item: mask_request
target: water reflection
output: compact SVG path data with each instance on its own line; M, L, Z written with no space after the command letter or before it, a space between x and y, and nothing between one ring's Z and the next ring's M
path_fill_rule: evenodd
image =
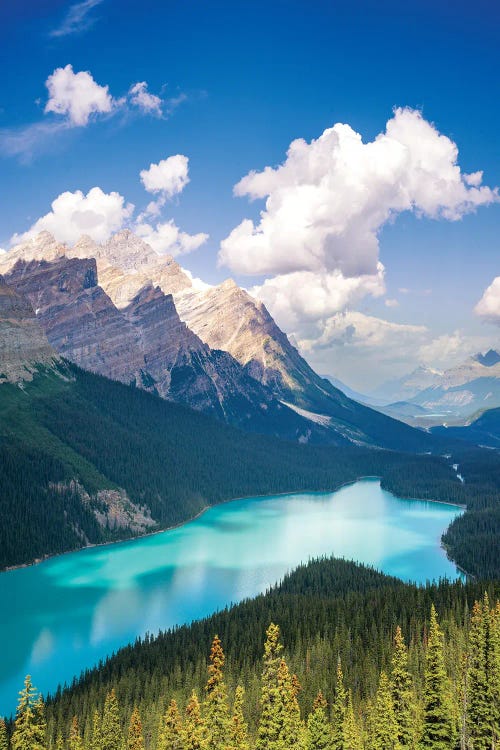
M378 480L364 480L334 493L298 495L248 499L218 506L184 527L129 543L89 549L55 558L39 565L0 575L0 600L8 603L0 624L0 639L11 646L5 652L0 667L0 715L14 709L16 695L25 674L32 673L36 685L46 692L140 635L196 619L241 599L263 591L300 563L316 556L332 554L370 564L403 579L419 581L446 576L455 579L459 572L447 559L439 544L440 534L460 511L457 507L418 501L401 501L381 489Z

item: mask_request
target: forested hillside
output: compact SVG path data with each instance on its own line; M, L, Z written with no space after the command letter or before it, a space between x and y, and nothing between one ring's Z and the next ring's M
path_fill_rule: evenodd
M0 566L5 567L93 543L128 537L183 522L207 506L241 496L305 490L330 490L364 475L381 475L384 487L404 497L439 499L468 505L479 516L454 524L454 533L447 540L451 553L464 568L479 575L494 575L500 563L485 538L494 539L495 524L481 530L481 520L486 513L497 519L500 488L500 461L497 453L473 449L457 458L407 454L354 447L314 447L289 443L270 437L246 434L184 407L161 400L155 396L66 365L60 370L44 372L22 387L4 383L0 388L0 515L10 521L0 526ZM467 480L462 485L449 464L458 459Z
M411 748L491 748L498 741L500 694L500 611L498 582L489 584L454 582L422 587L411 586L349 562L323 559L301 567L268 593L196 623L129 646L46 703L43 719L41 703L28 715L26 690L21 696L12 745L19 748L29 729L40 734L40 748L110 750L133 749L162 750L195 748L217 750L283 750L296 746L305 750L381 750Z

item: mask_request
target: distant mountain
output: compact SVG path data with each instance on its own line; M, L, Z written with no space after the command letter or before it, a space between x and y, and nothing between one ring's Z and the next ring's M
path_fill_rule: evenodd
M500 408L494 408L486 411L468 424L464 426L451 427L447 428L442 426L433 428L432 433L444 437L450 437L471 442L479 446L500 449Z
M341 380L330 375L323 375L322 377L328 380L333 386L341 391L351 399L370 406L377 407L382 405L386 402L381 399L373 398L373 397L355 390L351 388L342 381Z
M421 365L410 373L401 377L392 379L385 382L369 393L369 397L385 404L393 403L401 401L405 402L410 400L421 391L434 385L438 384L441 380L443 374L440 370L433 369L424 365Z
M486 367L491 367L500 363L500 353L492 349L491 349L484 354L479 353L473 358L481 364Z
M170 257L161 257L131 232L123 230L101 245L84 236L72 248L59 244L46 231L0 258L0 268L14 287L29 298L54 348L83 368L156 392L164 398L181 402L252 431L267 433L302 442L349 443L412 450L430 450L429 437L350 399L328 381L316 374L278 327L263 304L229 280L213 288L193 278Z

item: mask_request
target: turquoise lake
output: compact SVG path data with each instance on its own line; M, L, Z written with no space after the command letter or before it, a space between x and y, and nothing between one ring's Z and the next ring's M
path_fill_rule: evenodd
M25 674L30 673L36 686L46 693L140 635L198 619L226 605L264 591L301 562L322 555L333 555L365 563L406 580L421 582L442 577L453 579L461 575L440 546L440 535L462 510L455 506L416 500L402 500L381 489L378 479L365 479L331 493L308 493L239 500L217 506L182 527L129 542L87 549L48 560L40 564L0 574L0 601L4 604L0 627L0 642L4 645L0 667L0 715L13 712Z

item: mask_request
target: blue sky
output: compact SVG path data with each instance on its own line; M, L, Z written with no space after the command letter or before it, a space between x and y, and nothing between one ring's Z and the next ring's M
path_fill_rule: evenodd
M395 107L411 108L457 145L461 175L483 171L482 185L492 188L500 184L498 68L500 15L495 2L275 2L175 2L107 0L20 2L0 8L0 45L2 60L2 91L0 99L0 246L8 249L12 235L28 232L60 193L100 187L104 194L115 191L136 206L134 221L151 200L161 199L160 217L144 219L151 225L173 219L179 230L192 236L210 235L197 249L178 257L183 266L213 284L230 275L260 295L317 368L365 389L390 374L407 370L419 361L446 367L485 345L499 345L500 289L493 289L478 316L473 309L500 272L500 204L492 197L455 220L430 218L431 212L388 209L392 218L377 225L378 247L368 260L360 249L357 264L346 273L350 280L363 276L354 293L342 293L335 305L337 272L344 274L338 283L350 289L342 259L337 270L328 251L318 266L303 260L283 269L277 259L256 260L257 275L249 273L254 253L243 269L241 241L232 240L223 265L216 263L220 245L246 217L254 222L253 240L266 196L251 201L252 191L235 198L232 187L251 171L283 164L289 144L298 137L310 142L336 123L346 123L368 143L384 132ZM110 111L91 112L85 124L56 128L71 115L44 111L49 95L46 82L56 69L69 65L74 73L87 70L96 84L109 87ZM189 182L173 196L147 192L139 177L140 171L177 153L189 158ZM311 310L305 301L291 307L282 296L296 297L289 272L308 274L299 278L302 292L311 280L310 298L330 297L322 309ZM130 87L137 82L147 82L147 91L161 99L162 116L134 105ZM383 282L372 265L377 257L386 269ZM357 256L345 243L336 253ZM318 275L331 274L327 287ZM271 240L281 225L275 222ZM13 138L22 145L14 152Z

